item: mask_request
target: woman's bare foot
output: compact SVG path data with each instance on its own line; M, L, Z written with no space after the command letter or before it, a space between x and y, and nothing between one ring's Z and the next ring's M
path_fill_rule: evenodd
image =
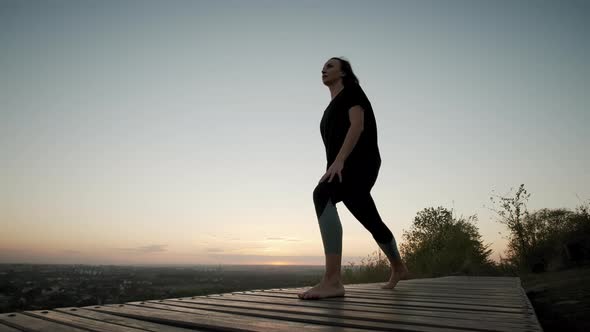
M389 280L386 284L381 286L382 289L392 289L396 286L399 281L400 280L404 280L408 278L409 271L405 265L406 264L400 264L402 265L397 265L394 267L392 267L392 273Z
M316 299L332 297L341 297L345 295L345 290L343 285L341 281L333 282L327 282L323 280L321 282L306 291L298 293L298 297L301 299Z

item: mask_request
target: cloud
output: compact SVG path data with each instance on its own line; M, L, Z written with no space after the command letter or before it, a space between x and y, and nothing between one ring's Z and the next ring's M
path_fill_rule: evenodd
M165 247L168 245L151 244L153 245L142 246L134 248L115 248L118 250L130 252L143 253L148 253L163 252L167 250L163 247Z
M251 246L244 246L239 248L235 248L238 250L249 249L262 249L271 248L265 245L253 245Z
M297 239L291 239L284 237L267 237L266 240L269 241L277 241L294 242L298 242L302 240Z
M283 262L294 265L318 265L323 266L325 263L325 256L322 255L318 256L312 256L308 255L304 256L292 255L268 255L246 254L210 254L205 257L202 257L202 260L212 264L271 264L275 262ZM350 260L358 263L361 257L351 256L342 256L343 265L349 265Z
M5 253L23 253L26 251L22 249L8 248L0 248L0 252Z
M285 241L298 242L302 240L296 239L292 239L280 237L267 237L266 240L283 241Z

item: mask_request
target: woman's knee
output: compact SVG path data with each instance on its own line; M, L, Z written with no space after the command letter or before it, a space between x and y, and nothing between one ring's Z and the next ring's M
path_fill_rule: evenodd
M327 184L323 183L319 183L315 188L313 192L313 199L317 215L319 219L319 217L323 211L328 201L332 196ZM335 204L335 202L332 203Z
M372 198L368 191L359 191L344 198L343 202L351 213L373 236L376 241L381 243L390 241L393 235L382 219Z

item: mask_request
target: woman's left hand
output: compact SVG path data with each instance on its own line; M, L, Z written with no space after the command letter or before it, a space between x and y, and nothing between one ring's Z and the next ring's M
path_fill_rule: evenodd
M322 177L319 182L321 183L326 177L330 177L329 178L328 182L331 182L334 175L338 175L341 184L342 182L342 170L344 166L344 162L339 160L335 160Z

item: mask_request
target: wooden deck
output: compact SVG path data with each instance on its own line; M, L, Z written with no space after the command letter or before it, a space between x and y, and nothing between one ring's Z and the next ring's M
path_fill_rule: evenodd
M308 331L427 331L431 332L464 331L543 331L518 277L482 277L452 276L448 277L405 280L399 282L394 290L379 289L382 283L345 285L346 293L345 297L314 300L301 300L296 293L310 287L255 290L211 295L80 307L68 307L0 314L0 331L107 331L111 332L152 331L300 331L304 328Z

